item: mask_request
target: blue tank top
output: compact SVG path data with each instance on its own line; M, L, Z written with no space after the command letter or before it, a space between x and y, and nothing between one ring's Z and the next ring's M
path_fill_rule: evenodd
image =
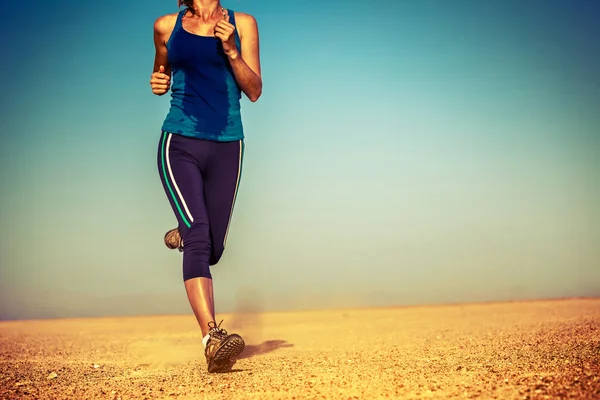
M223 52L221 40L211 36L201 36L186 31L182 25L182 19L187 9L179 12L174 29L167 43L168 58L172 73L170 109L163 123L162 130L174 134L215 141L236 141L244 138L240 107L241 91L235 80L227 57ZM235 26L235 19L233 10L228 10L230 23ZM236 28L235 40L241 52L240 39Z

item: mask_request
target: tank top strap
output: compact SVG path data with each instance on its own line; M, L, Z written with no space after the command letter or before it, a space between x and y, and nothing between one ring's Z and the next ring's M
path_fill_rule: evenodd
M241 54L241 42L238 31L238 28L236 24L235 17L235 13L232 9L227 9L227 10L229 17L229 21L235 28L235 40L237 45L240 52Z
M182 29L182 19L185 14L188 10L188 8L185 8L179 12L177 17L175 27L174 25L174 30L178 30Z
M183 10L182 10L178 13L175 25L167 42L167 48L170 48L170 45L172 41L182 30L183 32L182 21L183 15L185 15L187 8Z

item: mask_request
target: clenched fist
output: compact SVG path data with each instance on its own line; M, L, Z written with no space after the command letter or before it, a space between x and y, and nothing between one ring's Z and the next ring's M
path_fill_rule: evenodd
M222 43L224 52L228 57L233 58L237 57L238 53L238 49L235 40L235 26L229 22L229 16L227 12L223 9L223 14L224 18L218 21L215 27L214 32L214 36L220 39Z
M151 83L152 92L157 95L161 95L166 94L170 87L170 80L171 80L170 76L164 73L165 71L164 66L161 65L158 72L154 72L151 76L150 85Z

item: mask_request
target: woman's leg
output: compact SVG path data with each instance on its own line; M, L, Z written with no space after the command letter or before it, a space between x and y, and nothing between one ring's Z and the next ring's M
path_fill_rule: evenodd
M183 278L189 301L202 332L209 373L231 368L231 358L237 356L245 346L243 339L239 335L233 334L229 335L215 323L214 299L210 263L212 256L211 224L205 200L211 193L221 191L223 187L215 186L207 187L205 177L214 147L213 142L188 138L164 133L159 148L159 170L165 191L178 221L178 229L185 246L183 250Z
M205 198L208 217L210 221L211 248L210 265L216 265L220 260L224 252L240 183L242 174L244 147L244 142L240 140L235 142L215 143L206 167L205 176Z
M216 265L222 256L226 245L227 237L240 182L243 164L244 141L215 144L217 156L212 158L205 181L205 186L207 190L206 198L207 210L210 222L211 245L211 252L210 265ZM170 249L178 249L183 252L184 242L180 233L180 228L175 228L166 232L164 240L166 246Z
M179 231L186 245L183 255L183 278L189 301L202 332L203 337L209 333L209 323L214 320L214 301L212 283L212 277L209 269L211 248L208 216L204 199L204 185L201 169L203 151L199 148L203 143L196 140L175 135L164 133L161 138L158 155L158 164L161 182L178 221Z
M214 301L213 288L213 283L211 278L198 277L189 279L184 282L188 299L200 327L204 341L205 343L208 339L207 336L210 330L209 323L215 321Z

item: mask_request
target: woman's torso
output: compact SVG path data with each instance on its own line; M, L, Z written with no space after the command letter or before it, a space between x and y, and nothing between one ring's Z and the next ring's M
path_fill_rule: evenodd
M175 134L216 141L232 141L244 139L240 108L241 91L234 78L227 56L223 53L221 41L213 36L201 36L185 29L181 20L188 10L183 10L178 14L174 28L167 43L168 59L172 71L171 98L170 109L163 123L162 130ZM233 10L226 10L229 14L229 22L235 26L235 16ZM240 41L236 28L234 36L239 49Z

